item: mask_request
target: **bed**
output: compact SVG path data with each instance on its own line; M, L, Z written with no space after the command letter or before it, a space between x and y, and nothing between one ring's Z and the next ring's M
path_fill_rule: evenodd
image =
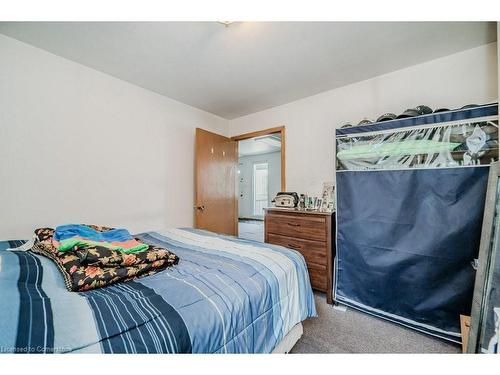
M0 353L259 353L288 352L302 334L301 321L316 315L314 300L304 259L299 253L282 247L219 235L205 231L184 228L144 233L135 236L145 242L167 248L179 255L179 264L154 275L86 292L67 292L61 273L51 260L31 252L6 250L21 245L26 241L0 241Z

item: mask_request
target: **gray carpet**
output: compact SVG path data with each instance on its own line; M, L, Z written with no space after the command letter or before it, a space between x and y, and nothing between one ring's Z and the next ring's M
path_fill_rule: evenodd
M332 306L327 304L324 295L316 292L315 296L318 318L311 318L303 322L304 334L290 353L461 353L460 346L418 332L401 326L360 312L350 308L345 312L335 310Z

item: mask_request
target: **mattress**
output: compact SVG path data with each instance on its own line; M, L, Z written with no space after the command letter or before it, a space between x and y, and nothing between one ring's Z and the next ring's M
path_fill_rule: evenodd
M288 354L293 348L298 341L303 335L303 327L301 323L299 323L292 328L278 345L273 349L272 354Z
M148 232L137 235L142 241L168 248L180 256L179 264L155 275L82 293L67 292L63 278L50 259L29 252L5 251L10 247L22 244L24 240L0 242L0 353L272 353L296 325L309 317L316 316L314 300L304 259L298 252L281 247L192 229L169 229L159 232Z

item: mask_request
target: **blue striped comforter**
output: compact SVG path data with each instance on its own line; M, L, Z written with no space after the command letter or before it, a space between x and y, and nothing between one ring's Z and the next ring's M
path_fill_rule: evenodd
M159 245L173 250L181 259L178 265L152 276L83 293L68 292L56 266L48 259L30 252L4 251L9 247L21 245L22 241L0 242L0 353L43 353L80 352L103 353L270 353L294 325L317 314L305 262L300 254L282 247L243 240L192 229L170 229L160 232L148 232L137 236L147 243Z

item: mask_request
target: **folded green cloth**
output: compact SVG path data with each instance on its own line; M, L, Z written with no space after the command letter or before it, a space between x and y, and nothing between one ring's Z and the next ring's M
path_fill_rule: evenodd
M461 143L444 142L429 140L406 140L406 141L371 144L355 145L348 149L339 151L337 154L339 160L365 159L370 158L380 158L388 156L400 156L424 154L433 154L445 151L451 151Z
M143 251L148 249L149 245L133 240L138 244L133 244L126 247L108 242L102 241L94 241L75 237L70 239L62 240L58 243L59 245L58 247L59 251L67 251L75 248L75 246L79 248L85 248L98 246L112 250L114 250L128 254Z

